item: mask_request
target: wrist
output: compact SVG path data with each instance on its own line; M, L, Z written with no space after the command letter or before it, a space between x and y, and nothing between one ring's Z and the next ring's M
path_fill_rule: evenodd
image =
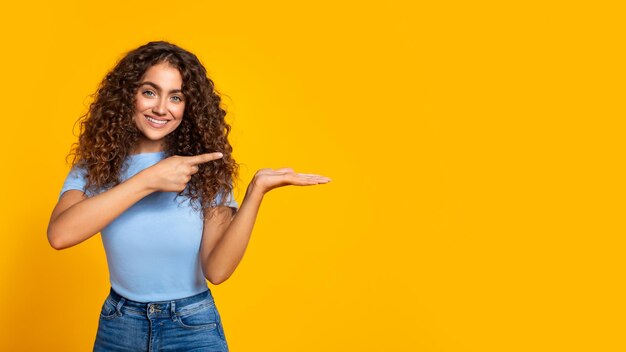
M132 178L136 178L138 183L142 189L149 192L153 192L158 191L158 188L152 182L153 178L148 168L141 171Z
M265 195L266 191L262 186L261 186L253 179L247 187L246 196L249 195L257 198L261 198Z

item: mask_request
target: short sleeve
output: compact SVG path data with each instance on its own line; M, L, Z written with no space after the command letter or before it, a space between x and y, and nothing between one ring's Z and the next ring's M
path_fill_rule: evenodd
M86 184L86 170L75 165L70 171L65 180L61 190L59 194L59 200L63 194L67 191L73 189L79 190L85 192L84 188Z
M226 200L224 204L224 206L226 206L237 209L239 208L238 202L235 200L234 195L232 189L228 194ZM222 197L218 194L216 198L216 204L219 204L221 201Z

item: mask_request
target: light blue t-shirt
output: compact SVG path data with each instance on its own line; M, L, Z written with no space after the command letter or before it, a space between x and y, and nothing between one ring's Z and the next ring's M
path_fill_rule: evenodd
M131 300L141 302L151 302L177 299L194 295L205 291L208 287L201 266L200 249L203 227L203 221L198 211L193 210L188 197L181 196L175 199L177 192L154 192L140 200L124 212L101 231L101 236L105 250L110 274L110 283L113 289L121 295ZM165 157L165 152L133 154L127 158L128 168L122 170L121 180L122 182L144 169L154 165ZM86 170L74 166L67 177L58 198L66 191L72 189L84 191ZM230 192L226 206L238 208L238 204ZM95 195L87 191L88 196ZM216 202L221 201L218 195Z

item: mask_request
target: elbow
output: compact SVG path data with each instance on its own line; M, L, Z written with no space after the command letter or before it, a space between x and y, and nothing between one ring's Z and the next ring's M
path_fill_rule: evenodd
M49 243L53 249L57 250L61 250L66 248L58 239L49 237L48 238Z
M211 278L207 279L210 281L208 282L212 282L210 283L214 285L218 285L220 284L224 281L226 280L221 280L209 279Z
M52 229L49 225L47 232L47 237L48 241L52 248L56 249L57 250L61 250L67 248L67 245L63 242L61 237L54 231L52 231Z
M49 243L53 249L57 250L61 250L66 248L61 241L57 238L48 236L48 239Z
M228 279L229 277L229 275L220 274L214 273L208 273L208 275L205 274L205 278L214 285L218 285L222 283Z

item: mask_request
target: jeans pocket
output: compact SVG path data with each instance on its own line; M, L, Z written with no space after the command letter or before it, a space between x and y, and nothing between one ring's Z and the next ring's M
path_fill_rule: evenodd
M182 328L189 329L198 329L211 330L217 328L217 319L215 310L215 306L212 302L208 304L186 312L184 310L179 316L177 313L176 321Z
M118 314L117 306L110 296L107 298L102 306L100 314L101 319L110 320L117 318L122 314Z

